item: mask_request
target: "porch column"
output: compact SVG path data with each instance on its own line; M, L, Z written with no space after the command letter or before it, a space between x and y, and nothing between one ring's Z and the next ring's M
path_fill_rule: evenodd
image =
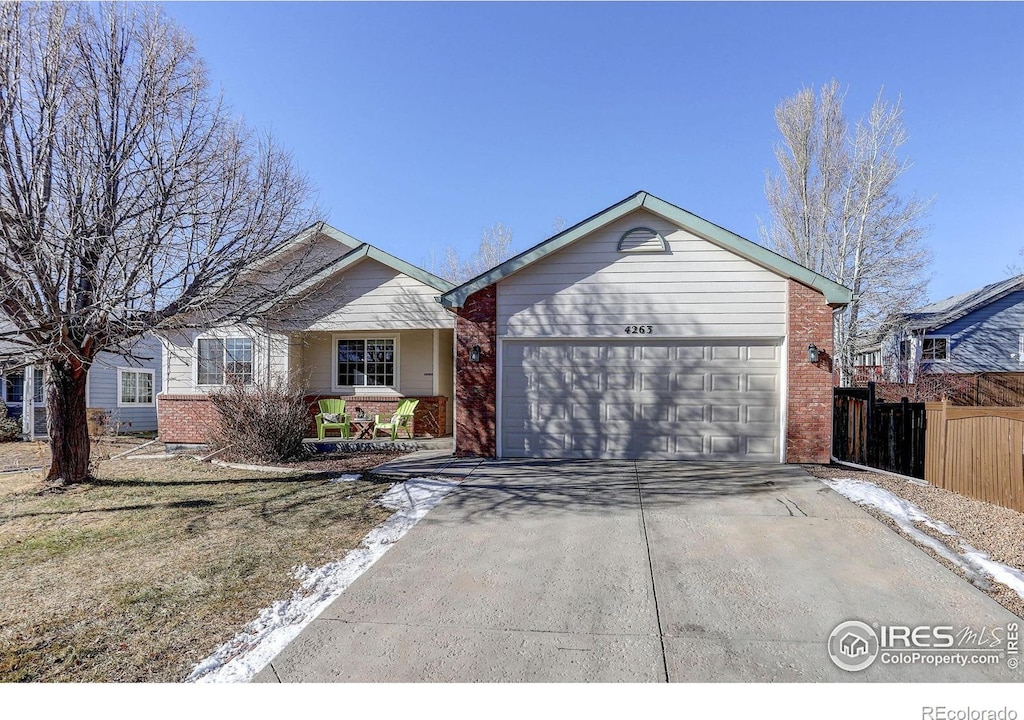
M440 330L435 328L432 332L432 395L436 397L439 393L440 350ZM444 432L445 428L439 429L442 435Z
M34 424L34 377L35 369L33 365L26 365L23 371L22 410L22 430L23 436L27 439L35 439Z

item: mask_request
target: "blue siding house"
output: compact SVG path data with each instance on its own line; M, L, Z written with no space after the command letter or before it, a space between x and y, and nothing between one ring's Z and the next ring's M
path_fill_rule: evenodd
M105 410L108 417L108 428L117 433L157 431L156 399L162 388L161 357L162 347L156 337L147 337L136 344L131 358L103 351L98 355L88 373L87 388L87 407ZM26 439L47 437L43 366L30 364L20 365L12 364L0 376L0 399L6 407L8 416L22 419L22 433ZM12 351L11 346L0 350Z
M918 308L897 318L894 327L875 347L865 347L858 360L861 366L880 366L885 379L913 381L915 372L959 374L1002 372L1024 372L1024 274Z

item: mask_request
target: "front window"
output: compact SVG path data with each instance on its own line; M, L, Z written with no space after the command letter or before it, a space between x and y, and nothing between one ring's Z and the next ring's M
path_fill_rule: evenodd
M6 376L4 380L4 386L5 400L7 404L22 404L24 396L24 371L20 370ZM44 404L45 394L43 368L35 367L33 375L33 389L32 397L34 404L40 405Z
M137 369L118 369L119 383L119 406L149 406L153 404L154 377L154 371Z
M927 361L948 360L949 343L948 338L931 338L927 337L922 339L922 359Z
M253 344L250 338L226 338L222 339L198 339L197 344L197 385L221 385L227 383L251 384L253 380Z
M339 339L337 343L337 386L380 386L393 387L395 383L395 341L391 339Z
M21 404L23 401L23 395L24 377L23 372L19 371L5 376L5 394L6 402L10 404Z

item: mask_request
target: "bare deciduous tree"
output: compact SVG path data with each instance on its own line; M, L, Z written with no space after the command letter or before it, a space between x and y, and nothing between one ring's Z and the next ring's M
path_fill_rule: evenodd
M925 274L931 255L922 243L925 231L921 224L930 203L913 197L902 197L897 183L911 165L901 153L907 140L900 99L891 104L879 93L867 116L849 128L843 111L845 92L834 79L817 93L806 88L776 106L775 117L782 139L774 151L779 164L778 174L767 174L766 193L771 218L768 225L761 225L761 237L770 248L853 290L854 300L835 320L835 358L843 385L851 381L856 345L891 314L918 305L927 280Z
M53 484L77 483L88 477L89 445L86 427L86 374L99 351L130 353L132 343L150 330L234 317L260 306L260 285L244 274L251 263L267 255L308 220L309 184L271 138L254 135L211 94L206 73L189 36L153 5L3 3L0 10L0 308L15 326L10 339L24 344L24 358L44 363L47 369L48 428L53 459L46 478Z
M470 258L463 260L456 249L447 245L439 262L433 257L427 259L428 268L437 275L452 282L461 283L490 269L513 256L515 252L512 245L513 237L512 230L500 222L483 230L477 250Z

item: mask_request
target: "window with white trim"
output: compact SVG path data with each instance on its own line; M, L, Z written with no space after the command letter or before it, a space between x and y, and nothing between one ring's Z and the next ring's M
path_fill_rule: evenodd
M6 375L4 381L4 390L6 403L11 404L21 404L23 400L23 396L24 376L22 371L18 371Z
M5 376L3 389L4 401L8 404L22 404L24 395L24 370L18 370ZM38 406L42 406L45 401L44 369L40 367L35 367L33 375L33 403Z
M253 341L249 338L234 337L230 338L201 338L197 340L197 385L221 385L228 383L251 384L253 380Z
M927 361L934 361L947 360L949 357L949 339L945 337L924 337L922 340L922 360Z
M141 369L118 368L118 406L152 406L154 401L154 386L155 370Z
M341 338L336 340L337 360L335 382L338 387L372 386L387 387L394 387L396 374L396 350L394 338L360 339Z

